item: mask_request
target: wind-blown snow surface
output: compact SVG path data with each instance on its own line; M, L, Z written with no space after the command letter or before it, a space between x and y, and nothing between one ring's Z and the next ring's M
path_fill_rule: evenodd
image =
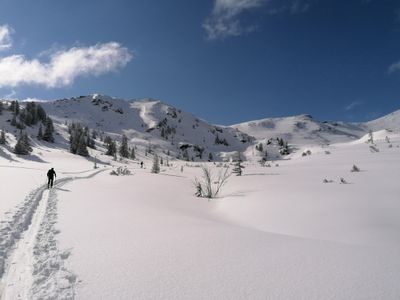
M379 152L372 152L365 142L339 144L314 150L312 155L279 162L279 166L263 167L247 164L244 176L231 178L219 199L208 201L193 197L192 178L200 172L199 168L185 166L183 173L177 164L170 168L165 167L160 175L150 174L148 170L132 166L133 176L113 177L104 173L85 181L76 181L66 186L67 192L60 194L58 227L61 248L72 248L72 254L66 262L68 268L77 274L79 281L76 292L76 299L325 299L398 299L400 295L400 265L399 212L400 204L398 179L400 175L400 135L390 134L392 147L384 140L376 141ZM361 172L349 172L353 164L357 164ZM340 184L339 177L344 178L349 184ZM334 182L322 184L324 178Z
M35 143L32 155L24 157L13 154L9 146L0 148L0 180L2 194L0 204L0 299L284 299L400 299L400 220L399 216L400 202L400 133L396 129L397 117L390 116L375 122L374 144L368 142L371 124L340 124L317 122L305 116L274 121L275 132L266 131L255 138L257 143L288 131L299 150L281 160L269 163L269 167L262 167L252 160L245 162L244 176L230 178L219 198L209 201L194 196L193 179L201 174L201 162L182 162L169 157L172 166L162 166L160 175L150 173L152 155L144 156L143 148L138 147L137 158L145 161L145 168L141 169L138 160L115 161L101 153L101 143L96 141L98 150L90 150L92 157L97 156L99 169L94 171L92 158L87 159L68 153L66 126L62 124L75 111L77 121L96 122L104 115L101 128L117 137L121 132L130 133L131 141L159 143L160 128L151 129L166 114L171 114L168 121L181 135L179 142L202 141L194 132L205 132L207 145L214 151L243 150L251 156L251 142L242 142L236 129L222 127L221 138L232 139L232 146L213 145L212 138L218 132L215 127L183 112L181 123L170 108L158 101L122 102L124 114L118 113L117 100L103 110L92 103L93 98L81 98L80 108L68 101L61 102L66 106L59 110L46 107L57 122L56 144ZM58 177L54 189L45 191L45 173L51 167L55 167ZM109 171L119 166L127 166L133 173L129 176L111 176ZM328 130L325 126L341 128L332 136ZM360 172L350 172L354 164L359 167ZM216 171L218 164L204 163ZM69 113L67 118L61 116L62 111ZM9 118L6 111L0 119ZM36 133L36 128L30 128L30 134ZM8 134L10 144L16 141ZM167 154L155 149L166 159ZM130 126L140 126L133 131Z

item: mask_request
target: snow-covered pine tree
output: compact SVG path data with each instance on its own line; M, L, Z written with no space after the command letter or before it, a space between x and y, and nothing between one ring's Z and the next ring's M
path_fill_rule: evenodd
M122 141L119 149L119 153L121 157L127 158L129 157L129 153L128 140L126 136L124 134L122 137Z
M36 108L36 112L38 121L41 121L43 123L46 121L47 117L47 115L45 111L41 105L39 103Z
M83 156L89 156L89 152L88 151L86 141L87 143L85 136L82 134L80 137L78 147L76 153L77 154Z
M20 107L18 101L12 101L9 107L9 110L16 116L18 115L20 111Z
M0 135L0 145L4 145L8 143L7 142L4 129L2 129Z
M242 174L242 169L246 168L241 164L244 161L241 158L240 152L237 152L237 159L234 164L234 167L232 171L237 176L241 176Z
M32 151L32 147L30 146L29 139L26 133L24 132L23 134L22 132L14 148L14 153L16 154L23 155L27 155L31 153Z
M53 136L54 128L52 119L49 117L48 116L45 122L45 128L43 136L43 140L52 143L54 143L54 138Z
M96 130L93 129L91 135L92 139L95 140L97 139L97 135L98 135L96 131Z
M43 139L43 135L42 124L40 124L39 127L37 136L38 140L42 140Z
M106 155L113 156L115 156L117 151L117 147L115 142L111 137L107 136L106 139L107 141L106 146L107 152L106 150Z
M135 150L133 146L130 150L130 153L129 158L133 160L136 159Z
M157 174L160 172L160 166L159 159L157 154L154 154L153 159L153 163L151 172Z
M14 115L11 120L10 125L13 126L17 126L17 123L16 116Z

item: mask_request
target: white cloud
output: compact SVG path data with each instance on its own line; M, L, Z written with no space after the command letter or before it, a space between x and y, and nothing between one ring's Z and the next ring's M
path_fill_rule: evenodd
M212 40L223 38L230 36L238 36L252 31L256 28L253 26L244 26L240 23L239 16L241 14L245 11L257 8L269 0L215 0L214 6L210 17L207 18L203 24L203 28L206 30L208 38Z
M13 29L8 25L0 25L0 51L6 50L10 48L11 48L12 44L11 33L12 35Z
M71 85L77 77L93 75L97 76L117 69L123 67L132 59L132 55L128 49L115 42L108 42L110 43L99 44L89 47L74 47L68 50L59 51L51 54L48 62L42 62L37 59L28 60L22 55L13 55L0 58L0 87L15 87L24 84L36 84L51 88Z

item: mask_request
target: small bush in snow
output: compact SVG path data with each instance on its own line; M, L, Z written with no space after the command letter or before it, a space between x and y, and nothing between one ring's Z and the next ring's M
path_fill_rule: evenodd
M110 175L122 176L127 175L131 175L131 171L125 167L119 167L115 170L112 170L110 173Z
M331 154L331 152L329 151L325 151L326 156L327 155Z
M324 180L323 178L323 183L332 183L333 181L334 180L329 180L325 178Z
M198 197L207 198L211 199L216 197L219 193L221 189L226 183L231 174L229 171L229 168L224 167L219 169L218 175L215 177L211 169L207 167L202 167L202 179L195 178L194 182L195 190L196 188L195 195Z
M341 176L340 181L342 184L347 184L348 182L342 177Z
M354 164L351 170L351 172L360 172L360 169L355 165Z
M369 143L373 144L374 142L374 138L372 130L370 130L368 134L368 138L367 143Z

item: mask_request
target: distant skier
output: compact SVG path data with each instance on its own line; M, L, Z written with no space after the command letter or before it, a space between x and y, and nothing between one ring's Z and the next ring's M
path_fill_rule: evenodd
M141 168L143 168L143 161L141 161L140 166L141 164Z
M54 168L52 168L47 172L48 182L48 188L53 187L54 178L56 177L56 171L55 173Z

